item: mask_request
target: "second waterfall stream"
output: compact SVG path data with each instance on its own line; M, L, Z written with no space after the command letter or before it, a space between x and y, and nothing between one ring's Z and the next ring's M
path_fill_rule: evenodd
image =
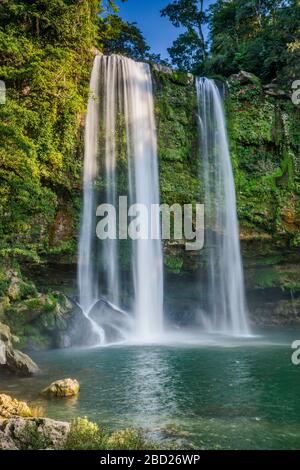
M197 78L196 82L198 102L199 124L201 145L200 150L205 197L206 231L206 251L208 251L208 313L210 329L219 332L236 336L247 336L249 332L245 295L243 271L240 244L235 186L226 128L226 123L221 94L215 82L206 78Z
M163 331L163 266L161 240L152 238L132 240L130 248L133 295L133 305L129 306L133 313L133 323L129 326L120 313L112 315L107 321L107 314L101 315L103 305L98 301L103 294L109 302L119 307L121 302L122 280L120 262L119 243L117 239L110 239L100 242L96 238L96 208L103 200L116 208L120 193L128 193L129 204L143 204L150 211L152 204L159 204L159 184L157 154L157 143L154 113L152 81L150 66L121 56L112 56L99 56L95 58L91 81L85 136L84 191L84 202L79 250L78 276L79 290L79 302L84 313L90 322L93 333L92 344L105 344L107 340L106 329L117 340L124 340L131 334L138 342L150 342L159 338ZM156 227L160 226L159 213L156 220L152 220L152 225ZM118 164L123 165L123 174L118 174ZM100 186L105 175L105 190ZM104 286L105 291L100 291L100 285ZM109 328L103 328L106 321Z

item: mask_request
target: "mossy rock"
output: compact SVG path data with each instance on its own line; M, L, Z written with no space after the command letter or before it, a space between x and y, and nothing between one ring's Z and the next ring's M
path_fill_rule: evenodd
M41 393L41 395L47 398L52 398L56 397L57 398L70 397L78 395L80 388L79 382L75 379L66 378L68 379L62 379L54 382L44 389Z

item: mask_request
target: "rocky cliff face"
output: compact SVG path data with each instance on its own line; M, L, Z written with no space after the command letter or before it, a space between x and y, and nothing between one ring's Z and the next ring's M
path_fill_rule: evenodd
M300 259L299 244L300 220L300 108L295 106L286 92L282 92L276 84L263 87L258 78L243 71L229 79L225 98L228 126L238 203L238 212L248 295L253 322L257 324L299 323L300 313L298 297L300 293ZM159 149L162 202L203 202L200 161L197 138L196 95L193 80L178 78L176 73L155 68L154 73L157 122ZM165 245L167 271L187 277L194 273L193 279L201 278L205 284L206 256L205 249L200 253L186 253L182 243L171 242ZM181 310L188 312L184 300L185 293L181 299L177 296L174 303L181 304Z
M231 77L228 83L228 93L226 97L226 107L228 118L228 127L237 193L243 255L245 266L247 288L251 297L255 291L259 295L266 290L282 293L282 300L291 301L290 294L296 299L300 292L299 248L300 244L300 109L294 105L286 93L281 93L275 85L263 87L256 77L245 73ZM203 202L197 126L197 104L194 77L153 65L155 109L157 123L161 194L162 203L181 203ZM77 145L68 150L68 158L62 162L60 181L67 181L67 191L60 182L55 208L45 224L41 218L35 216L27 221L26 235L28 252L36 246L42 259L47 262L75 264L81 204L81 183L83 149L82 132L84 121L83 115L79 113L75 128ZM165 242L165 263L167 272L187 276L198 271L205 278L206 260L205 251L186 253L183 241ZM42 313L28 323L33 326L45 319L46 330L60 321L64 324L63 316L54 313L50 324ZM10 295L2 296L1 305L8 310L3 303L15 293L13 284ZM12 314L17 304L10 299ZM72 177L66 180L70 167ZM36 234L36 226L40 226L38 238ZM292 308L298 312L298 306L294 303ZM14 244L15 234L10 241ZM46 243L40 243L44 236Z
M238 214L240 222L242 247L245 267L246 283L250 290L249 295L255 323L294 323L299 321L300 270L299 266L300 256L299 245L300 219L300 108L293 104L289 95L281 91L276 84L263 87L255 76L244 77L240 74L229 79L229 95L227 101L232 156L235 172L235 177L238 202ZM265 293L265 308L257 299L263 299Z
M300 205L299 201L300 183L300 109L293 104L289 96L274 87L262 87L258 79L250 74L234 75L229 81L226 101L231 147L238 201L238 212L245 258L270 256L296 252L300 244ZM203 198L197 128L197 107L195 86L193 77L164 67L153 66L153 72L160 172L161 199L164 204L203 202ZM68 197L63 197L56 207L56 211L45 226L39 221L44 228L47 244L39 254L48 262L76 262L77 241L80 213L80 198L83 146L81 131L76 150L73 154L73 162L77 169L68 185ZM181 242L166 244L166 266L173 272L197 270L202 261L193 255L187 256ZM32 223L32 237L37 222ZM28 238L28 250L31 243ZM70 198L74 203L69 204ZM74 131L78 133L78 126Z

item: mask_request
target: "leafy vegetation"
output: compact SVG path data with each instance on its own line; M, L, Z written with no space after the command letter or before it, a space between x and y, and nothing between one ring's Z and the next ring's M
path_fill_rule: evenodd
M237 0L218 0L205 12L203 2L198 0L173 0L161 13L169 18L174 25L183 27L185 31L175 41L169 51L173 64L181 68L197 73L201 72L208 75L228 76L242 69L253 73L260 77L264 82L268 82L276 78L289 89L291 81L300 77L300 7L299 0ZM203 32L204 25L208 26L210 33L209 49L205 42Z
M40 293L32 282L24 279L18 267L10 268L4 264L0 264L0 321L8 325L14 333L19 339L19 344L21 348L47 348L57 346L58 337L60 332L66 330L70 312L72 308L64 295L58 292L49 290L45 293Z
M227 102L229 118L229 133L231 138L234 169L238 200L238 213L242 226L257 233L261 231L273 237L274 242L284 242L291 246L295 245L297 237L300 212L296 202L299 198L300 190L300 176L298 163L300 153L299 138L294 138L295 128L299 129L300 123L298 110L290 101L266 96L260 85L242 85L237 82L231 82L230 89L230 97Z
M186 31L181 33L168 50L173 64L184 70L196 71L201 63L205 61L207 53L206 41L205 41L203 28L207 18L204 9L204 0L174 0L160 12L162 16L167 16L175 27L183 27Z
M71 425L71 429L63 449L72 450L153 450L158 449L157 445L147 442L140 430L132 429L127 429L111 432L105 429L100 429L98 425L89 421L87 418L77 418Z
M299 40L300 26L300 5L298 0L253 0L246 2L239 0L228 2L219 0L211 8L210 24L212 45L211 57L206 66L206 70L225 75L229 75L242 69L252 72L262 78L263 82L268 82L275 78L279 79L289 88L290 80L295 79L299 71L300 44Z
M0 256L36 261L50 254L54 256L73 255L76 251L76 243L73 238L78 229L81 200L82 148L83 129L91 67L96 45L106 52L120 52L137 59L150 58L149 48L137 27L122 20L117 16L117 9L113 1L85 0L41 0L35 1L14 0L0 2L0 79L5 81L7 92L6 104L0 107L0 200Z
M28 2L18 0L0 3L0 54L1 62L0 73L1 79L5 80L7 89L7 103L0 107L1 120L0 169L1 189L0 228L0 253L36 259L48 249L51 243L49 235L57 212L64 203L73 208L77 203L76 189L81 173L81 162L78 151L83 114L85 110L91 62L93 57L92 49L95 44L98 29L97 16L99 9L99 1L63 1L59 0Z
M113 53L127 56L137 61L148 60L150 56L150 49L143 35L135 23L130 23L125 21L116 14L112 14L104 17L101 24L104 35L103 39L101 42L101 48L105 54L109 54Z
M76 253L78 226L81 207L81 186L84 119L92 61L97 49L106 53L120 53L138 60L160 61L160 57L154 57L136 24L126 22L118 16L118 10L113 1L83 0L40 0L36 1L13 0L0 2L0 79L5 80L7 88L7 103L0 107L0 199L0 257L29 262L64 260L73 260ZM298 230L299 208L299 156L300 150L299 109L287 100L266 96L262 83L275 79L289 87L289 79L298 78L299 56L299 1L217 0L209 11L204 12L204 2L192 0L174 0L161 12L177 27L182 27L184 31L170 50L172 63L181 69L223 77L243 69L255 73L251 82L245 85L234 81L230 83L231 94L227 104L232 152L238 197L238 211L243 230L258 236L267 235L296 249L300 244ZM155 95L162 202L172 204L176 202L183 204L202 200L199 182L199 164L195 89L190 76L180 70L169 71L154 66ZM174 250L166 252L166 266L176 272L184 268L183 258ZM118 179L120 187L126 186L126 159L119 164ZM210 44L205 43L204 28L207 24L210 30ZM128 255L125 249L122 263L126 265ZM0 287L7 281L0 279ZM51 315L51 301L48 306Z

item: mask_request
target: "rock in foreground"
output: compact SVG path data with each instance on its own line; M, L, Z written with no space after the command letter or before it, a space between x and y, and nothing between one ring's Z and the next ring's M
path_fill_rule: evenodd
M51 384L40 393L45 397L51 398L52 397L68 397L75 396L79 393L80 387L79 383L76 379L71 379L69 378L56 381Z
M4 394L0 394L0 418L10 418L16 416L26 417L30 417L32 416L32 412L31 410L25 402L21 401L19 401L9 396Z
M37 449L41 450L46 449L58 449L63 447L70 431L70 424L65 422L56 421L46 418L32 418L14 417L4 421L0 425L0 450L18 450Z

